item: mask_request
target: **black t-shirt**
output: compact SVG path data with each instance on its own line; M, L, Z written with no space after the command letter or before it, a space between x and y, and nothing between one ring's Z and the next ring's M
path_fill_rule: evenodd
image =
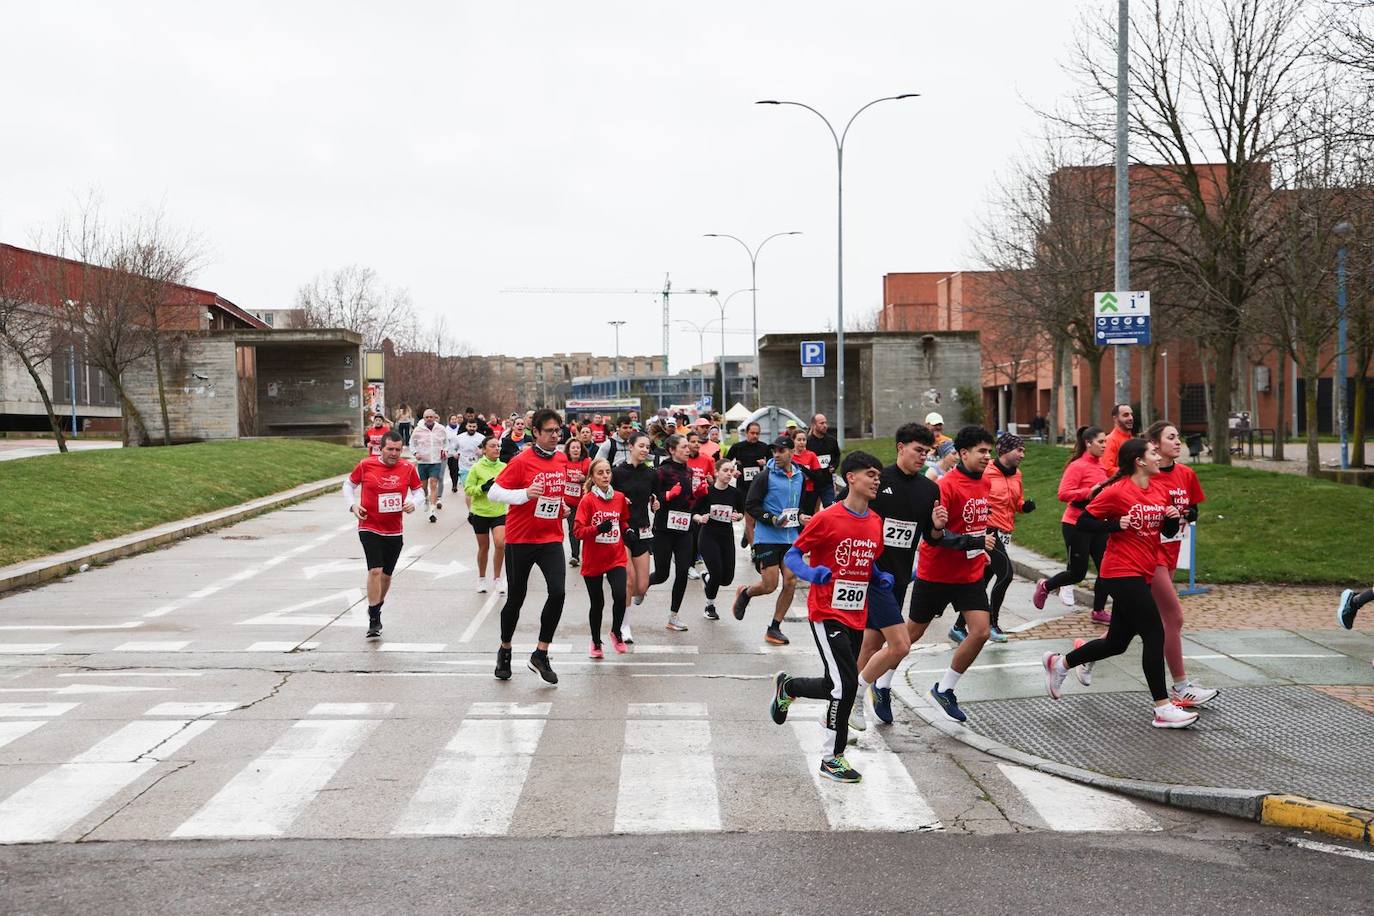
M939 486L925 477L920 467L915 475L906 475L895 463L882 470L877 497L870 503L871 507L884 521L884 549L878 560L879 568L896 576L910 578L917 549L921 539L931 526L931 514L940 496Z
M692 504L693 474L690 467L670 459L657 468L654 495L658 497L660 503L659 510L655 517L654 525L655 531L663 531L667 529L669 511L690 511ZM676 487L678 492L670 499L667 494Z
M819 435L809 432L807 448L821 458L829 458L828 462L822 460L822 469L838 474L841 454L837 439L833 434Z
M626 462L612 468L612 487L625 495L630 505L630 526L636 529L648 528L650 524L649 509L657 478L655 470L646 462L636 466Z
M738 462L742 469L746 467L761 468L760 460L765 463L772 455L771 447L766 443L760 441L752 443L746 440L740 440L730 447L727 453L727 458Z
M706 494L694 502L691 512L695 515L711 515L711 507L727 507L732 512L742 512L743 494L738 487L730 486L723 489L717 488L712 482ZM713 529L718 527L732 530L732 522L719 518L710 518L707 523L707 527Z

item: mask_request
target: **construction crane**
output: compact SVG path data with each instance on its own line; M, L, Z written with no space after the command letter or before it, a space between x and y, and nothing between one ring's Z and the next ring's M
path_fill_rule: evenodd
M663 352L665 359L665 369L669 363L669 342L671 322L670 315L670 300L672 296L687 295L700 295L717 296L719 291L704 289L673 289L669 275L665 273L665 281L661 290L609 288L508 288L501 291L505 293L530 294L589 294L593 295L618 294L651 295L662 299L662 318Z

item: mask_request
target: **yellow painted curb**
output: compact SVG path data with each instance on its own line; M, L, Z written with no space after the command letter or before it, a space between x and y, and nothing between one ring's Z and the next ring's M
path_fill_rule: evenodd
M1347 839L1365 842L1374 841L1374 811L1339 806L1290 795L1269 795L1264 800L1260 821L1267 825L1307 830Z

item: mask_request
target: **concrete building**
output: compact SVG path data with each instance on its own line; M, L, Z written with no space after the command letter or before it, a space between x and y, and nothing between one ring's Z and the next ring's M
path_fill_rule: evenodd
M924 332L858 332L845 334L846 384L845 436L851 438L888 437L905 422L920 421L932 410L942 414L947 429L956 429L965 422L966 412L957 394L960 389L978 390L981 371L979 335L976 331L946 330ZM835 333L769 334L761 338L759 384L763 403L785 407L802 417L811 415L811 381L800 374L800 343L805 340L825 340L829 362L826 377L816 380L815 412L825 413L834 423L836 402L835 365Z
M643 410L652 412L669 406L695 403L705 394L712 398L712 407L723 411L736 402L751 403L754 379L752 354L725 357L727 396L724 406L720 404L720 368L718 362L712 361L672 374L661 371L630 374L625 371L619 380L619 388L615 375L589 376L573 378L569 397L575 399L594 399L615 397L618 389L623 396L639 398Z

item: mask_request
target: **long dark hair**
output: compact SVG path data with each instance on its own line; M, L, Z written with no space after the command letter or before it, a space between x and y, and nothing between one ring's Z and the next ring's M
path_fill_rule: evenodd
M1101 428L1094 426L1081 426L1077 429L1075 445L1070 458L1069 463L1082 457L1087 451L1088 445L1099 435L1104 432Z
M664 448L667 453L670 460L672 459L672 455L678 445L686 441L684 436L674 434L668 436L664 443Z
M1118 465L1116 473L1104 486L1109 485L1134 474L1136 462L1144 457L1150 445L1148 440L1140 438L1131 438L1122 443L1117 455Z

